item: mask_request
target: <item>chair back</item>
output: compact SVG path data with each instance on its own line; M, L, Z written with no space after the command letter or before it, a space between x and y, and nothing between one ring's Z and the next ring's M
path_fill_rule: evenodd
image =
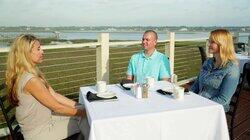
M10 131L10 133L12 137L13 140L23 140L23 136L20 131L20 127L17 122L15 116L15 107L14 107L8 103L7 99L7 95L6 88L5 84L1 84L0 87L0 106L4 117L7 125Z
M243 82L248 82L248 86L250 86L250 62L248 62L244 64L243 69L243 80L242 78Z
M238 106L239 98L242 88L242 84L244 83L240 82L238 85L236 90L232 97L229 106L230 104L230 109L226 114L232 117L233 119L235 117L236 111Z
M206 61L207 57L205 50L203 47L198 47L200 52L202 63L202 64Z
M231 119L230 118L229 124L230 138L233 139L233 130L236 126L234 125L235 123L236 112L238 107L240 94L243 88L244 84L247 74L250 74L250 63L245 63L243 68L243 72L240 76L239 83L237 87L236 91L232 97L230 103L230 110L226 113L228 117L229 115Z
M246 44L242 42L237 42L239 43L234 43L235 52L238 53L239 52L241 52L244 51L242 52L246 51Z

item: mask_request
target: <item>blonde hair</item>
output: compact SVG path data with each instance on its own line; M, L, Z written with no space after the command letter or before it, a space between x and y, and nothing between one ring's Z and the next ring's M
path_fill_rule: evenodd
M48 85L43 75L39 70L32 62L30 58L30 54L35 42L35 41L39 41L35 36L28 34L24 35L24 33L16 38L15 39L11 46L8 56L7 61L7 67L5 75L8 95L8 99L11 104L15 106L18 106L19 101L17 97L17 89L20 78L24 72L28 72L33 74L36 76L41 78L44 82L46 87L48 88Z
M210 36L210 40L217 44L220 49L220 55L222 63L221 62L221 67L225 67L230 60L232 62L238 64L235 54L233 40L233 38L231 34L228 30L224 29L217 29L212 31L211 30Z

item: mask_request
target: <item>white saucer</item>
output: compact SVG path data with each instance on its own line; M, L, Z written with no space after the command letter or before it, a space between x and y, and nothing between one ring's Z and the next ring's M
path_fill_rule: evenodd
M126 83L122 85L127 88L131 88L134 84L135 83Z
M116 94L112 92L108 91L104 93L98 93L97 96L103 98L111 98L115 96L116 96Z

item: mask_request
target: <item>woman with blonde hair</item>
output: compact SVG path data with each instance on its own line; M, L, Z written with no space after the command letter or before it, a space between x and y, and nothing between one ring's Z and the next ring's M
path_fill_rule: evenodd
M7 89L8 93L8 99L12 105L16 106L16 118L21 128L21 131L25 139L31 140L63 139L80 131L78 124L79 119L86 116L84 108L79 109L76 102L65 97L57 93L53 90L45 79L41 71L40 72L36 64L40 64L43 60L43 51L40 45L39 41L35 36L27 34L18 36L14 41L10 49L7 61L6 80Z
M239 79L239 74L240 74L237 60L236 59L233 43L233 38L229 31L222 29L218 29L210 32L209 43L209 53L213 53L213 58L209 58L209 59L205 61L198 76L198 77L190 89L192 91L218 103L223 105L226 113L229 109L229 104L232 96L236 90Z

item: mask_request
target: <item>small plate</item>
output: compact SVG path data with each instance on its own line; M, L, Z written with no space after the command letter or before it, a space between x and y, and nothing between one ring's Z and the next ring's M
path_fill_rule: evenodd
M116 94L112 92L108 91L105 93L103 93L99 94L101 93L97 94L98 97L105 98L111 98L115 96L116 96Z
M122 85L127 88L131 88L134 84L135 83L126 83Z

